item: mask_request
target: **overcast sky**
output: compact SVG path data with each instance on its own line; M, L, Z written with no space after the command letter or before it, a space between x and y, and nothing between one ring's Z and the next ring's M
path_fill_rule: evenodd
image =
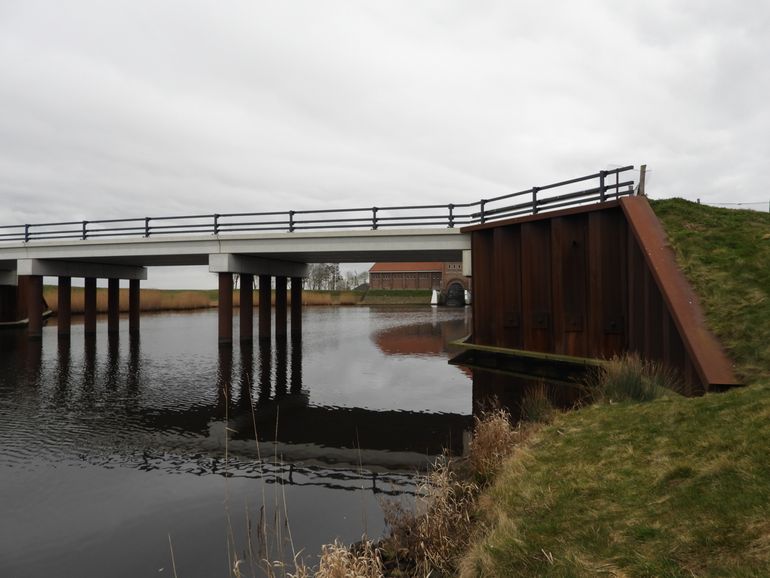
M679 196L711 203L770 201L770 2L630 0L543 2L405 2L113 1L0 0L0 224L170 214L470 201L621 165L649 165L649 193L653 197ZM155 285L168 283L168 275L160 275Z

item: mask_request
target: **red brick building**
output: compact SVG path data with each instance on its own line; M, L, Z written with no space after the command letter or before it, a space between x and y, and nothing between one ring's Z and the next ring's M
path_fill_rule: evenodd
M462 275L462 262L456 262L445 263L439 262L414 262L412 263L376 263L369 269L369 283L371 289L405 290L412 289L438 290L444 294L452 284L458 284L464 289L470 289L470 279Z

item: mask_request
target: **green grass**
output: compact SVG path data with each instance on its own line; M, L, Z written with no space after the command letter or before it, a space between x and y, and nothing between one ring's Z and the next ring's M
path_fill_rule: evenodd
M699 295L709 326L717 334L731 357L738 362L738 371L741 377L749 382L767 375L770 367L770 213L709 207L678 199L652 202L653 208L664 225L681 267Z
M371 289L366 292L367 297L419 297L430 298L432 294L432 290L398 290L376 289Z
M770 253L770 214L718 209L676 199L652 203L662 221L684 271L699 294L708 324L722 340L748 386L725 393L689 399L670 394L646 403L628 402L601 404L557 416L509 459L492 488L481 499L478 514L484 529L464 559L461 574L469 576L668 576L673 577L770 576Z
M770 383L696 399L670 397L643 404L627 403L592 407L560 416L507 463L491 491L482 500L482 513L494 530L478 542L465 561L466 575L511 576L591 576L602 575L653 576L770 576Z

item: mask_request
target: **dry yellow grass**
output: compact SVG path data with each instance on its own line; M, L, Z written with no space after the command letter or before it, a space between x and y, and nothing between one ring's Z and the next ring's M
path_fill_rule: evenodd
M380 578L383 574L383 566L379 551L370 540L364 540L353 550L336 540L333 544L323 546L319 567L315 574L315 578Z
M186 310L191 310L211 307L216 305L216 300L212 301L209 293L200 291L169 291L153 289L142 289L140 299L141 311ZM73 314L82 314L84 310L84 288L73 287L71 295L71 308ZM45 287L44 292L44 297L51 310L58 313L58 295L56 287ZM97 312L107 312L107 290L103 288L97 288ZM120 311L128 311L128 289L120 289Z
M500 467L503 459L510 454L521 434L520 430L514 429L511 424L509 412L499 409L475 418L476 424L473 438L470 444L470 464L477 478L483 481L490 480Z
M418 488L418 499L412 512L397 503L387 503L383 505L390 532L382 544L387 555L386 565L410 576L435 576L454 575L461 556L472 544L478 529L475 513L478 507L477 501L481 487L475 480L488 481L506 458L512 453L528 432L537 426L530 426L526 431L511 427L509 414L502 409L486 413L477 421L468 461L469 473L445 459L438 460Z

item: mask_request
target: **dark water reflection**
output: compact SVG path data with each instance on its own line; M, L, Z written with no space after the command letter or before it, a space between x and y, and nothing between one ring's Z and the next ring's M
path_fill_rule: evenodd
M169 536L180 576L227 576L232 556L242 557L256 538L248 533L261 514L270 520L271 557L291 554L284 517L288 513L294 549L305 549L312 562L320 544L339 537L348 542L383 531L381 498L412 493L415 474L445 449L461 454L470 424L474 397L468 372L447 364L447 342L468 332L469 316L464 310L320 308L303 313L303 339L216 347L216 312L146 316L140 337L108 336L100 324L98 336L83 336L82 327L74 326L71 338L57 339L55 328L46 327L41 341L28 340L18 333L0 333L0 558L0 576L124 576L171 575Z

